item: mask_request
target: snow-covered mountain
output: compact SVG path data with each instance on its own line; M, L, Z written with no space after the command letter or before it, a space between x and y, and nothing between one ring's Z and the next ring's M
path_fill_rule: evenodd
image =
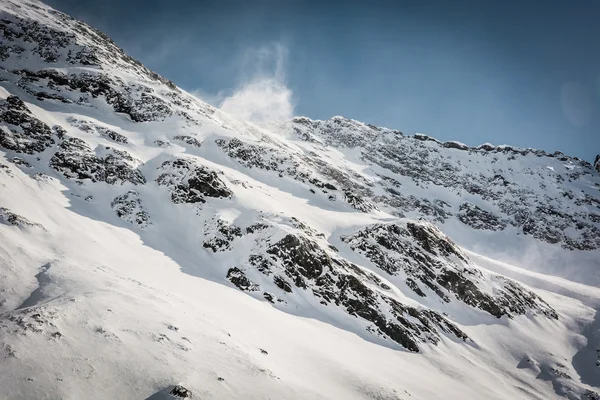
M317 399L600 399L600 166L561 153L486 144L473 148L458 142L442 142L422 134L411 135L339 117L320 122L302 117L261 126L237 120L194 97L125 54L106 35L39 2L1 0L0 14L0 397L10 399L280 398Z

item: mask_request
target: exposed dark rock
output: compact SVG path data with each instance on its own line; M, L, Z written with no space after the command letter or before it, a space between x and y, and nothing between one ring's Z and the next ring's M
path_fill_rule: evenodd
M175 397L184 398L192 398L192 392L184 387L180 385L176 385L170 392L171 395Z
M259 286L249 280L246 276L243 271L236 267L234 267L229 269L226 276L228 280L242 291L259 291Z
M164 172L156 180L157 184L168 187L171 192L171 198L174 204L191 203L202 203L206 202L205 197L222 198L231 198L233 193L219 177L217 173L204 166L196 163L190 159L179 158L171 161L166 161L158 168Z
M174 140L178 140L197 148L201 147L201 142L199 141L195 138L190 136L182 135L178 135L173 137Z
M370 281L383 289L390 289L373 275L367 273L341 259L331 257L317 242L302 235L288 234L265 250L269 257L253 256L250 264L263 274L269 274L273 271L280 270L291 280L292 284L278 274L274 276L273 281L285 293L292 293L292 285L302 290L311 290L313 295L320 299L323 305L333 304L344 309L351 315L362 318L372 323L377 334L387 337L411 351L419 351L418 342L428 342L437 343L439 339L438 329L463 339L468 338L465 334L439 314L429 310L420 310L406 306L380 292L370 288L364 283ZM247 287L249 282L243 281L242 286Z
M31 221L19 215L14 213L8 209L4 207L0 207L0 223L8 225L23 227L36 227L45 230L45 228L40 224Z
M104 156L97 156L83 140L76 138L68 137L60 145L58 151L52 157L50 161L50 166L57 171L62 173L66 178L80 180L89 180L92 182L105 182L109 184L121 184L129 182L135 185L140 185L146 182L144 177L135 165L136 161L127 152L118 150L108 147L103 150Z
M443 147L447 148L451 148L461 150L465 150L465 151L470 149L470 147L466 145L459 142L453 141L443 142Z
M22 153L33 154L42 152L54 144L53 132L49 126L33 116L23 101L18 96L9 96L4 101L0 100L0 146L18 153Z
M141 229L145 229L150 223L150 215L142 208L142 204L138 192L131 190L124 194L116 197L111 203L111 206L116 213L118 217L130 223L135 225Z
M128 143L128 138L110 129L93 123L93 122L70 117L67 121L73 126L78 128L83 131L93 134L97 134L118 143Z
M502 230L506 228L507 224L492 213L482 209L471 203L465 202L460 205L458 216L459 220L465 224L470 226L475 229L480 229L496 231L497 230Z
M481 309L498 318L504 315L523 314L530 310L535 311L550 318L557 319L557 313L537 295L512 281L497 275L485 275L478 269L473 266L457 246L440 231L432 225L424 222L406 222L405 225L393 224L380 224L371 226L341 239L354 250L364 255L377 267L392 275L404 276L407 286L421 297L427 296L429 290L446 302L450 302L453 297L469 306ZM484 292L481 285L483 281L499 286L500 290L490 293Z
M215 232L212 234L208 234L203 243L203 247L210 249L214 252L222 251L230 249L231 242L237 237L242 237L242 230L238 227L220 219L211 221L211 226L205 226L205 232Z

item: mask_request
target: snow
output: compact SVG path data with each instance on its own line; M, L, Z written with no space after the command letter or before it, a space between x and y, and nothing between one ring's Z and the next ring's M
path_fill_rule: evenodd
M515 225L500 231L476 230L453 218L437 222L415 210L406 213L405 218L426 218L459 245L470 261L439 259L459 270L481 271L477 288L490 295L502 290L501 277L510 277L536 293L557 312L559 319L539 317L533 310L500 319L454 298L447 304L432 293L422 298L406 287L404 275L389 275L361 253L352 250L342 238L374 224L407 223L390 207L380 205L361 211L344 199L341 188L323 190L322 182L340 186L314 161L318 160L354 184L369 187L375 197L386 195L386 179L395 179L395 189L418 198L443 200L453 210L466 201L499 215L501 206L474 193L421 182L363 158L364 142L385 143L388 139L419 151L428 150L439 163L449 161L470 173L491 176L501 167L505 177L565 212L592 213L594 205L560 204L566 186L580 201L598 197L598 175L589 174L562 186L555 176L587 170L573 161L525 154L513 160L510 153L476 153L460 142L442 143L421 133L409 138L339 116L325 122L296 117L292 122L254 125L239 121L184 92L173 92L142 67L108 59L93 67L56 65L63 73L104 72L123 81L122 87L146 87L172 109L165 117L137 123L99 97L82 104L36 98L10 70L28 68L36 70L50 65L31 50L33 45L17 41L27 49L25 57L11 57L1 62L0 101L14 94L24 101L33 116L51 127L59 124L69 136L83 140L99 158L118 150L132 155L125 163L144 174L147 184L74 181L48 165L57 145L39 154L18 153L0 147L0 207L20 218L18 223L0 222L0 397L10 399L95 398L175 398L169 393L179 384L201 399L434 399L581 398L586 391L600 388L597 358L600 300L600 250L570 250L523 235ZM371 291L417 309L438 311L470 337L466 341L441 331L439 344L419 342L419 353L411 353L385 335L373 333L374 324L332 303L323 306L312 290L295 287L289 294L272 283L271 277L248 267L248 256L268 254L268 248L290 233L314 242L331 258L351 263L387 286L364 280ZM170 193L192 174L163 163L179 159L212 172L232 194L227 196L202 195L204 202L174 204ZM57 30L76 31L39 2L1 2L0 13L12 20L15 13ZM265 151L260 161L278 168L264 169L229 156L217 142L235 140ZM231 267L239 267L262 290L242 293L226 277ZM245 229L259 223L266 225L263 230L227 238L218 224ZM63 58L79 45L96 46L92 34L75 32L76 44L60 50ZM214 237L227 242L226 248L211 251L204 245ZM171 172L179 180L173 185L160 185L160 175ZM128 140L117 142L104 133L110 129ZM198 140L199 146L178 139L182 135ZM18 165L12 157L20 157L32 166ZM283 301L268 302L263 291ZM295 128L315 139L302 140ZM332 133L327 129L330 122L340 128ZM35 82L45 91L48 81ZM63 91L74 98L84 93ZM101 44L111 56L112 45ZM142 211L149 220L138 223Z

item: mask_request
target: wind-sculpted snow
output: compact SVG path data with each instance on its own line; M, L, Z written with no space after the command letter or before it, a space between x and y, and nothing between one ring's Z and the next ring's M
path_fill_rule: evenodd
M0 2L0 345L0 398L300 398L304 399L427 398L444 395L469 399L546 398L598 399L591 373L598 358L580 353L598 347L591 320L600 303L594 284L594 257L600 249L600 167L563 154L487 144L472 147L456 141L442 142L423 134L410 135L340 117L321 122L302 117L259 125L238 121L189 94L128 56L106 34L38 2L7 0ZM533 261L516 267L483 257L490 246L506 249L514 245ZM573 259L573 270L554 268L552 255ZM526 248L533 243L551 255L540 261ZM578 274L578 284L565 279Z
M346 243L354 250L362 254L376 266L390 275L399 277L413 291L421 297L436 296L446 303L456 300L463 302L472 307L479 308L498 318L504 315L521 314L533 311L553 319L559 318L557 313L540 297L516 283L501 276L485 273L472 264L459 248L437 228L429 223L409 221L404 223L384 224L371 226L342 239Z

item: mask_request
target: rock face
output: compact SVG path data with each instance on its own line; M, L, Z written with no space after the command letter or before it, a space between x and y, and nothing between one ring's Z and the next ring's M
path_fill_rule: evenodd
M600 172L600 155L597 155L595 158L594 163L594 167L596 170L596 171Z
M23 101L18 96L9 96L4 101L0 101L0 147L2 147L20 153L32 154L41 152L55 143L53 132L49 126L33 116Z
M582 193L577 187L592 179L593 167L587 162L558 153L550 154L537 150L487 144L472 148L457 142L442 143L421 133L408 138L397 131L376 127L340 117L325 121L315 121L302 117L295 118L284 129L290 129L299 140L310 143L312 147L326 149L330 146L360 154L354 161L374 166L380 182L365 180L341 171L327 174L327 181L344 191L349 191L366 202L372 202L377 208L399 216L415 212L433 221L444 222L453 217L475 229L502 230L509 226L521 229L524 234L572 250L577 249L588 250L600 248L600 226L589 222L589 212L599 210L600 204L597 193ZM440 193L449 190L458 193L464 198L471 197L478 200L451 204L447 199L432 197L430 193ZM547 194L551 187L557 186L564 194L559 198ZM308 154L307 163L322 165L317 159ZM404 184L418 188L408 193L401 188ZM529 166L523 169L518 162L526 162ZM485 208L500 210L492 213ZM488 204L483 208L475 204Z
M67 137L60 145L58 151L54 154L50 160L50 166L55 170L61 173L68 179L83 180L89 180L92 182L105 182L109 184L121 184L129 182L135 185L143 185L146 181L144 177L139 170L136 169L136 161L129 153L108 147L99 150L102 155L95 154L91 149L83 140L77 138Z
M510 316L535 311L549 318L558 319L556 312L544 301L535 294L515 282L498 275L491 275L483 272L474 266L455 244L433 225L425 222L409 221L401 224L381 224L368 227L342 239L346 243L355 251L366 257L378 268L403 281L407 287L421 297L434 296L447 303L458 300L469 306L480 309L498 318L504 315ZM495 286L496 290L489 292L481 288Z
M131 190L126 193L118 196L111 202L111 206L117 215L117 216L126 221L137 226L139 229L145 229L150 223L150 216L142 207L142 203L139 197L139 193L133 190Z
M496 231L497 230L502 230L506 228L507 224L492 213L478 207L471 203L465 202L460 205L459 210L458 219L465 224L470 226L475 229L483 229Z
M161 175L155 180L158 185L168 187L171 192L171 198L174 204L189 203L204 203L206 197L221 198L229 198L234 194L219 177L215 171L201 165L195 163L191 160L181 158L171 161L164 161L160 167Z
M126 144L128 141L127 137L116 132L106 127L97 125L90 121L82 120L72 117L71 117L66 120L73 126L76 127L85 132L99 135L107 138L114 142Z
M338 256L333 248L316 232L298 220L292 219L286 222L288 228L293 228L293 233L287 233L277 226L265 222L249 226L244 229L219 221L211 225L221 234L219 240L212 240L203 246L215 252L228 251L234 247L236 242L246 238L256 244L250 250L247 260L241 265L229 268L226 278L235 286L241 290L254 293L272 302L286 303L286 299L310 293L319 307L333 307L349 315L366 321L366 331L395 342L410 351L419 352L419 344L428 343L437 344L441 333L448 334L462 340L468 339L467 335L438 312L424 308L420 309L404 304L388 293L391 288L381 281L375 274L368 272Z

